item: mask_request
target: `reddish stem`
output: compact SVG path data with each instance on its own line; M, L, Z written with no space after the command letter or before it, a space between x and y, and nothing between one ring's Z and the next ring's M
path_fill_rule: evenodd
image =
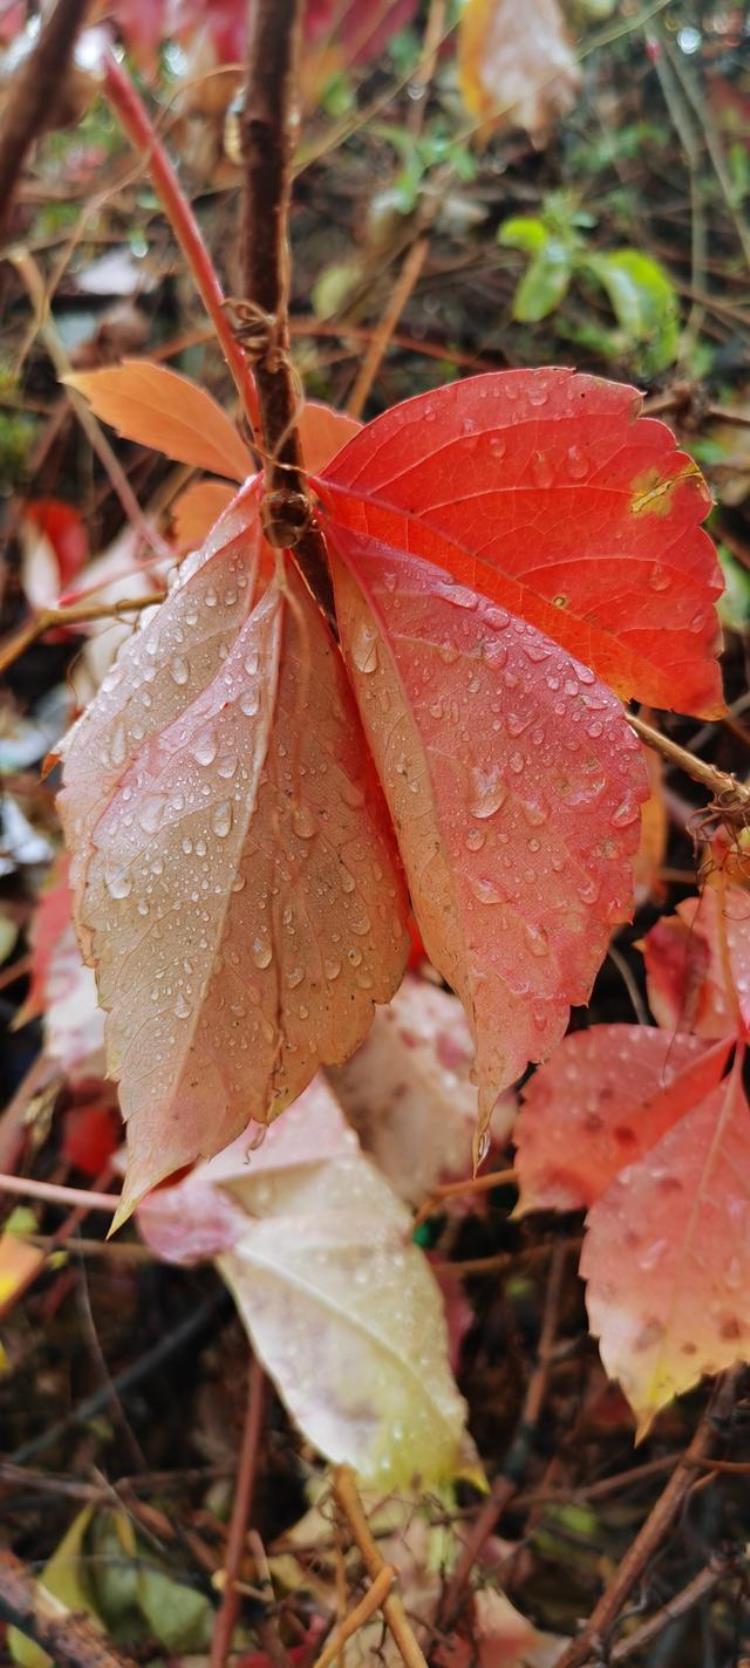
M253 1358L250 1369L245 1419L225 1563L223 1595L213 1634L209 1668L225 1668L239 1608L240 1596L236 1585L240 1569L252 1504L265 1405L265 1374L257 1358Z
M121 125L134 148L147 166L153 183L188 265L236 385L252 431L260 433L260 413L255 383L245 355L232 329L224 306L225 296L196 218L179 182L176 172L154 127L148 112L130 78L111 52L104 58L104 89Z
M68 1187L13 1174L0 1173L0 1194L5 1193L37 1199L71 1208L80 1207L84 1210L95 1210L113 1214L119 1205L119 1196L100 1193L95 1191Z

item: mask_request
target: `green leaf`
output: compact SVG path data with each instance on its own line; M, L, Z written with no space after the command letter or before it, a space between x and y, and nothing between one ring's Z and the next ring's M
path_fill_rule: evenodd
M101 1627L101 1622L95 1610L83 1568L83 1543L92 1517L93 1507L86 1507L75 1518L42 1572L39 1584L51 1598L57 1600L62 1612L86 1613L96 1627ZM53 1668L52 1659L37 1645L18 1629L10 1627L7 1636L7 1645L13 1661L21 1668Z
M516 248L535 254L544 247L549 238L549 232L542 219L528 216L516 216L506 219L498 229L497 240L502 245Z
M572 272L572 257L570 249L558 239L550 237L545 245L531 261L516 289L511 313L518 322L537 322L545 318L559 306L567 293Z
M717 543L717 551L726 588L716 604L722 623L739 634L746 634L750 625L750 574L731 554L723 544Z
M595 278L605 290L619 324L629 342L635 347L645 345L646 351L640 356L645 369L654 372L673 362L677 354L679 335L677 300L671 280L662 266L650 257L635 250L625 249L610 253L588 256L580 267Z

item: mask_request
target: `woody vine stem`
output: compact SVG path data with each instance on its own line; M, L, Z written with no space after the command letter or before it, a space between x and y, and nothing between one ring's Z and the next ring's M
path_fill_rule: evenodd
M301 0L259 0L251 10L245 97L241 128L244 186L242 242L245 301L237 308L248 350L253 359L260 412L267 485L265 532L274 546L291 549L313 593L329 614L333 611L332 590L323 540L315 522L302 471L303 461L297 424L303 396L291 362L288 311L290 272L288 229L294 143L297 124L296 92L302 6Z

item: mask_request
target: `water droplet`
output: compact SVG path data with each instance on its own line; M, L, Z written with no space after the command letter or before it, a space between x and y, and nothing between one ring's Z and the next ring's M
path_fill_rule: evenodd
M657 592L662 592L667 590L671 584L671 578L668 572L661 566L657 564L649 571L648 583L651 589Z
M170 674L175 684L179 685L183 685L188 682L189 674L189 662L183 657L175 654L170 661L169 666Z
M211 825L214 833L220 838L225 838L230 834L233 823L233 809L230 801L224 801L217 805L212 812Z
M298 964L287 972L287 983L292 989L297 986L304 980L304 968Z
M222 779L229 780L235 775L238 767L239 760L236 754L227 753L222 756L217 765L217 773Z
M505 902L505 897L492 879L486 876L470 876L468 878L471 889L478 901L483 904L495 904Z
M346 804L353 809L357 809L363 806L365 802L365 793L359 785L348 778L344 778L341 788L341 795Z
M240 709L245 716L252 717L258 713L260 701L259 691L255 688L249 688L240 695L239 703Z
M525 765L525 761L523 755L519 752L515 752L510 755L509 761L509 766L512 772L517 775L523 772Z
M339 959L333 957L324 959L324 969L327 980L334 981L340 974L341 970L341 963Z
M481 820L490 818L498 812L507 798L507 791L499 769L494 766L488 770L478 767L472 768L469 808L472 815Z
M355 890L356 883L354 877L345 865L341 864L339 870L342 888L345 893L350 894Z
M314 837L318 830L317 822L309 806L303 803L294 806L292 813L292 824L295 833L302 839L310 839Z
M213 729L206 729L197 739L194 749L194 757L199 764L206 767L212 764L216 757L217 751L217 741Z
M177 1018L188 1019L192 1010L183 992L180 991L174 1005L174 1012Z
M532 471L536 485L544 490L552 486L553 480L553 472L550 460L546 454L537 451L533 454L532 465Z
M120 723L115 727L110 746L110 756L112 764L117 767L121 766L125 761L127 754L127 738L124 726Z
M265 938L257 937L253 942L251 950L254 963L260 969L264 969L271 965L273 957L273 952L269 941Z
M639 819L639 808L634 801L625 798L612 814L611 819L612 826L619 828L625 828Z
M368 620L360 620L357 624L352 645L352 656L355 665L360 672L367 675L374 673L377 669L379 664L378 655L377 632L374 626Z
M119 870L105 876L105 885L110 896L117 901L126 899L132 891L132 882L125 870Z
M573 480L581 480L586 476L588 469L588 464L585 454L578 445L574 444L568 448L567 457L568 473Z
M549 944L547 936L543 928L527 923L524 927L524 937L526 944L532 955L538 958L546 957L549 953Z
M477 851L481 849L485 843L486 836L483 830L479 829L470 829L466 835L465 840L466 847L471 851Z
M151 834L156 833L161 824L165 803L164 797L157 795L152 795L146 797L139 806L137 812L138 821L144 832Z

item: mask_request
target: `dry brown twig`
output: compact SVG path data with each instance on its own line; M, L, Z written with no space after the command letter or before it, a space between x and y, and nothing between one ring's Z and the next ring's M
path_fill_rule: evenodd
M677 1463L670 1479L622 1561L614 1577L597 1604L580 1636L572 1642L558 1663L557 1668L581 1668L600 1655L629 1595L667 1534L687 1498L716 1438L717 1430L728 1416L733 1405L742 1369L737 1368L722 1376L689 1446Z
M370 1530L355 1483L353 1472L346 1466L337 1466L334 1471L332 1488L335 1501L346 1520L370 1578L374 1583L388 1567ZM413 1632L400 1595L390 1588L381 1602L383 1614L397 1648L407 1668L427 1668L426 1660Z
M36 1584L21 1561L10 1550L1 1550L0 1555L0 1615L48 1653L57 1668L136 1668L131 1659L124 1656L108 1643L87 1618L70 1613L42 1587Z
M230 1522L223 1581L222 1599L213 1634L210 1656L210 1668L223 1668L231 1649L232 1637L238 1613L240 1595L237 1584L253 1499L266 1398L265 1372L255 1356L250 1364L245 1419L240 1449L234 1500Z

